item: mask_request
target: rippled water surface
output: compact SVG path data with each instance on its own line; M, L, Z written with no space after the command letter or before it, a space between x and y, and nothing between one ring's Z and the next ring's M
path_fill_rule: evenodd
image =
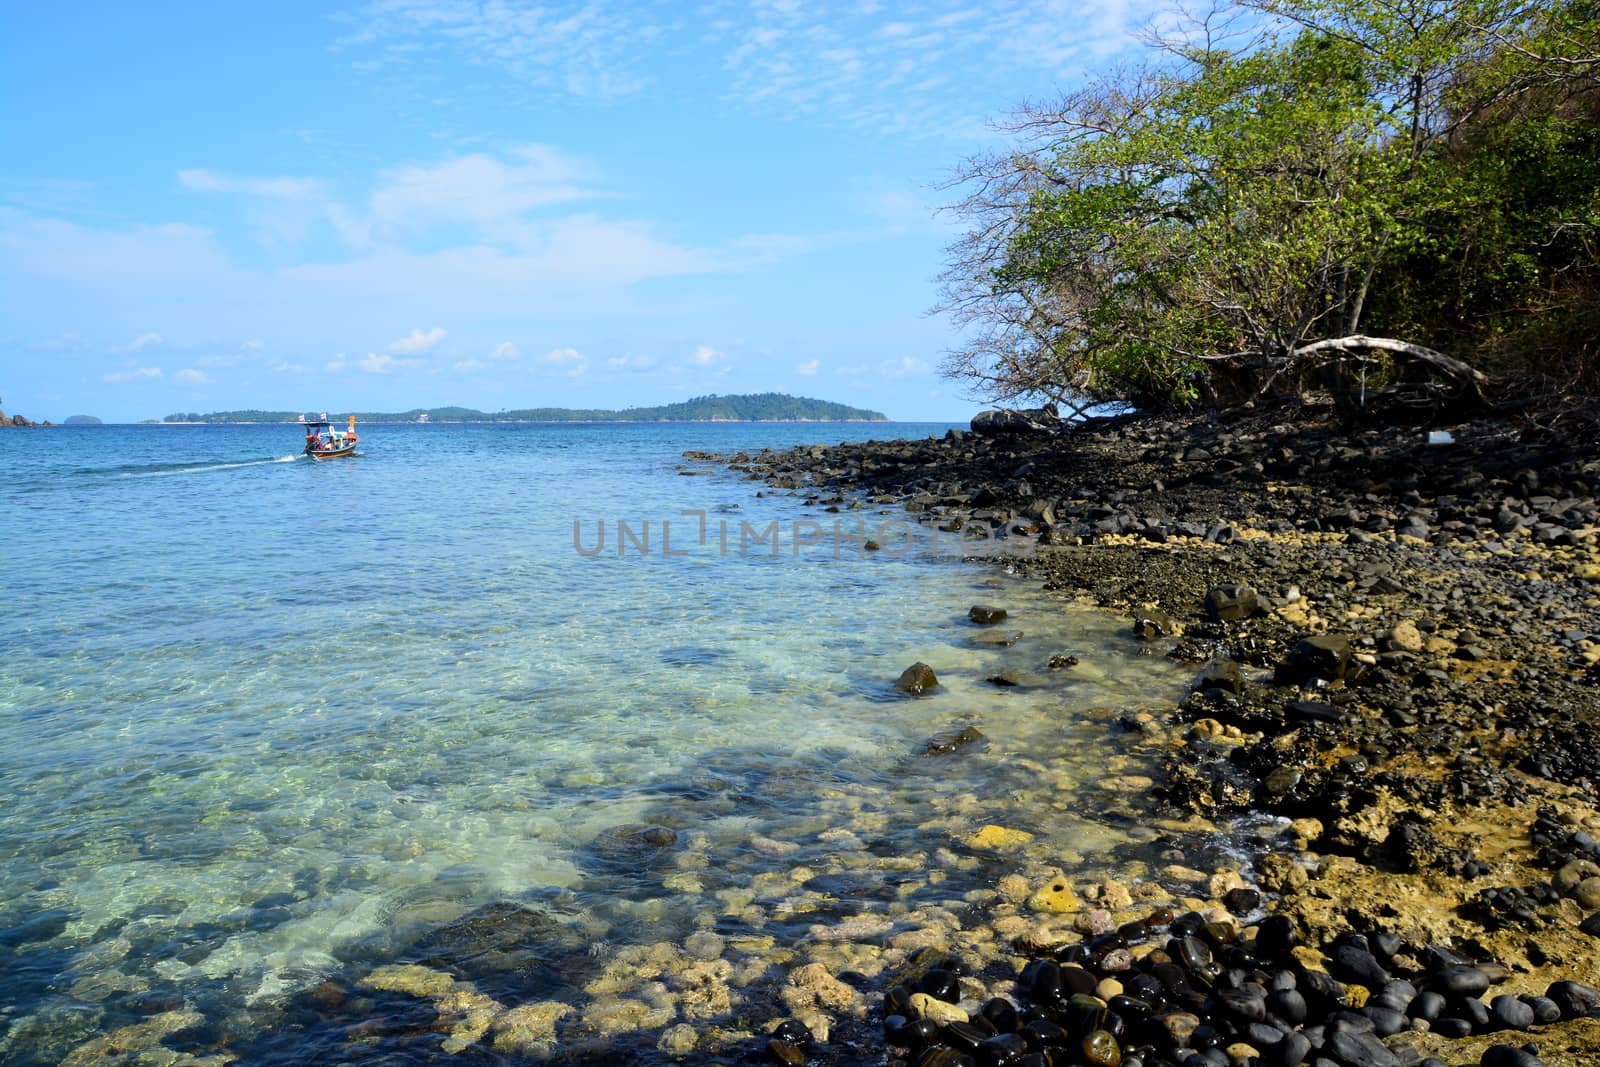
M472 972L441 940L511 904L540 917L548 953L475 976L501 1004L559 996L581 1005L584 981L623 945L679 940L698 928L803 940L812 924L859 914L896 898L891 859L929 856L987 821L1035 832L1037 854L1108 850L1121 834L1072 791L1117 769L1093 710L1168 697L1178 682L1162 660L1138 656L1113 619L1065 608L994 570L923 551L863 553L847 527L837 541L827 522L907 518L870 509L833 516L724 470L681 477L681 453L943 432L942 425L570 425L364 426L359 456L320 464L300 457L295 427L95 427L0 432L0 538L6 603L0 623L0 1061L52 1064L119 1028L181 1009L205 1019L171 1046L284 1064L345 1057L349 1033L308 1023L296 1000L330 982L348 987L382 962L419 959ZM1010 649L973 646L968 605L1003 603L1026 636ZM892 692L893 678L918 659L939 671L941 689L916 701ZM988 743L952 758L925 755L928 737L976 724ZM799 869L826 881L765 902L748 887ZM984 680L1005 668L1034 672L1033 687L1000 688ZM1078 669L1047 672L1054 653L1079 655Z

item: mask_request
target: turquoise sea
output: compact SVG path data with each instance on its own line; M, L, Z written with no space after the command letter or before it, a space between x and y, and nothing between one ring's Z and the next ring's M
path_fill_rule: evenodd
M114 426L0 431L0 1063L146 1063L516 1062L577 1048L596 1062L649 1062L666 1027L754 1026L784 1010L768 989L843 924L861 927L858 970L930 908L955 908L1015 860L961 844L988 822L1034 833L1026 857L1086 863L1140 843L1139 830L1090 787L1123 770L1105 716L1177 695L1177 668L1139 651L1119 620L1053 600L994 565L965 563L893 505L824 510L726 469L687 463L681 454L943 433L947 426L911 424L364 425L358 456L319 464L301 456L295 426ZM665 970L624 964L692 944L689 957L718 961L732 1003L706 1008ZM1010 648L978 648L965 611L978 602L1003 604L1026 637ZM459 1000L369 982L376 969L413 962L450 977ZM501 1012L531 1004L567 1005L545 1041L512 1042ZM920 659L939 672L940 690L913 700L891 689L901 670ZM988 741L953 756L927 755L928 738L970 724ZM985 679L1006 668L1034 672L1035 687L1000 688ZM1044 669L1057 652L1081 658L1070 672ZM859 549L881 527L885 552Z

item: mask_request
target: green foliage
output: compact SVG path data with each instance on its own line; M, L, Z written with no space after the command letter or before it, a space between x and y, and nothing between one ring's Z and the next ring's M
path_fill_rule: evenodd
M426 412L431 422L618 422L688 421L888 421L884 414L836 403L775 393L738 395L702 397L667 405L616 410L594 410L551 408L518 409L489 413L462 407L415 409L402 413L355 412L358 422L415 422ZM302 413L243 410L205 414L176 414L165 417L164 422L231 423L296 423ZM348 411L333 416L335 422L348 418Z
M1511 328L1560 286L1593 274L1598 195L1596 40L1593 4L1580 0L1555 9L1485 0L1255 0L1245 36L1219 20L1186 26L1150 66L1114 73L1049 107L1025 110L1017 129L1029 137L1026 150L973 164L962 175L969 193L959 206L973 228L952 250L943 306L969 329L969 343L952 354L946 370L994 396L1130 400L1144 407L1231 400L1300 384L1308 370L1299 353L1313 342L1378 328L1466 351L1481 351L1486 333Z

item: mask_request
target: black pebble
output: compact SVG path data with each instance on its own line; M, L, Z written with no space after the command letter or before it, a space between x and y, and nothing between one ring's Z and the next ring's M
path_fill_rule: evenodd
M1432 976L1429 982L1431 987L1449 995L1472 997L1480 996L1489 989L1490 981L1486 973L1473 966L1456 965L1446 967Z
M1533 1008L1516 997L1506 994L1501 994L1493 999L1490 1005L1491 1022L1499 1029L1527 1029L1535 1023L1535 1013Z
M1441 994L1434 991L1427 991L1417 995L1412 1001L1407 1010L1411 1017L1431 1021L1439 1018L1446 1005L1446 998Z
M1312 1043L1303 1033L1293 1032L1286 1036L1283 1041L1264 1052L1261 1058L1262 1067L1298 1067L1305 1062L1311 1053Z
M1481 1067L1545 1067L1544 1062L1534 1053L1525 1048L1506 1045L1495 1045L1485 1050L1480 1061Z

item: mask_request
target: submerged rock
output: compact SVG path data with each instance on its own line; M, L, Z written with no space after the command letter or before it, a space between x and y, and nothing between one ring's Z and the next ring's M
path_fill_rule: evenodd
M924 746L924 751L928 754L940 755L953 753L965 748L986 742L986 736L975 727L970 725L945 731L930 738Z
M931 667L920 661L905 669L894 684L895 689L913 696L918 696L938 686L937 676Z

